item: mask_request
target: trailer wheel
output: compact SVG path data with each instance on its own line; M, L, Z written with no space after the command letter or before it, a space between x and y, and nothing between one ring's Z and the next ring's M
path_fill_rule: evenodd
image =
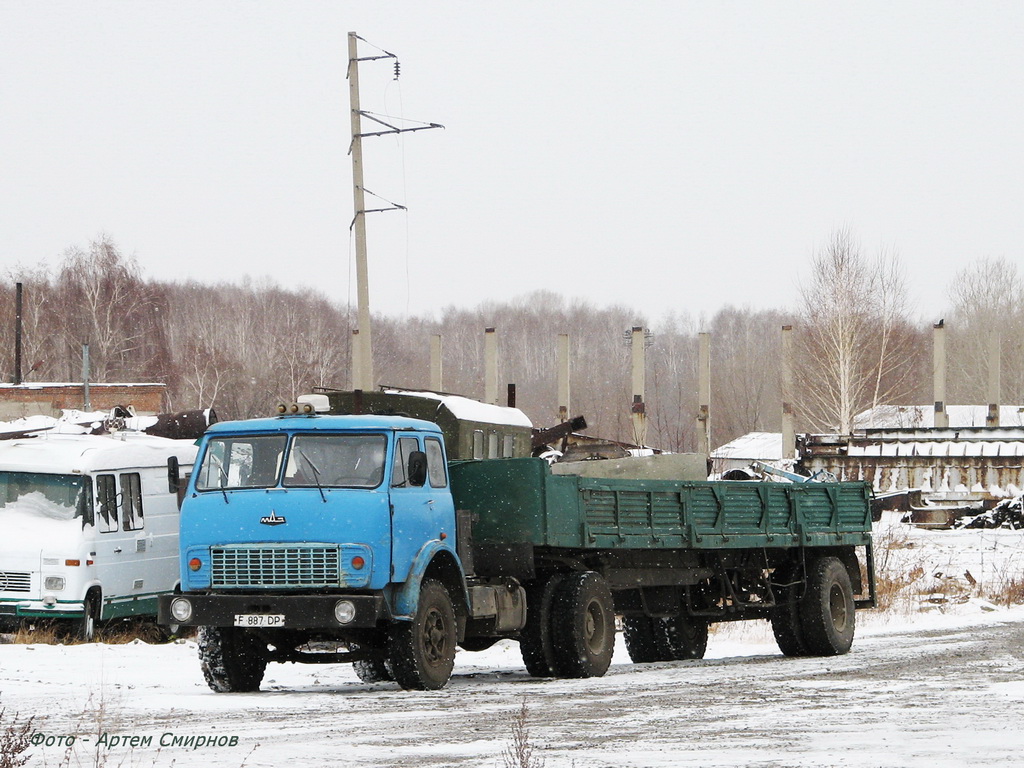
M801 611L799 599L799 582L802 578L800 567L794 563L777 569L772 579L780 584L775 590L778 603L771 613L770 619L773 632L780 651L787 657L800 657L809 655L801 623Z
M422 582L417 610L411 622L395 622L389 636L389 662L394 679L403 689L426 690L436 690L446 686L453 668L456 649L456 619L451 599L447 591L440 582L428 579Z
M598 677L604 675L610 665L615 641L614 601L607 583L598 573L590 571L570 575L559 585L554 597L552 611L552 634L557 676L573 678Z
M251 633L243 628L200 626L197 635L199 656L204 677L210 688L216 692L258 692L267 665L266 645Z
M679 660L702 659L705 655L708 639L708 622L702 619L682 614L669 618L656 618L651 620L654 631L654 638L663 660Z
M551 677L556 675L556 662L552 634L551 608L555 593L564 578L562 574L555 574L545 581L527 588L527 621L520 633L519 641L522 657L528 673L534 677Z
M826 656L846 654L852 645L855 629L855 606L849 573L841 561L834 557L822 557L814 562L808 572L808 581L804 596L800 604L800 622L807 650L811 655Z
M662 657L662 652L655 636L654 619L647 616L628 616L623 619L624 631L624 638L628 654L634 663L650 663L668 660Z

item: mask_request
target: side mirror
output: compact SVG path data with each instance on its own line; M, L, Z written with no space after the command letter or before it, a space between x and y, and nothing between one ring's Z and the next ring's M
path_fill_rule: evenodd
M179 462L176 456L170 456L167 461L168 477L168 492L174 494L178 493L181 484L180 475L180 469Z
M419 451L414 451L409 454L407 473L409 485L420 487L426 484L427 477L427 458L426 453Z

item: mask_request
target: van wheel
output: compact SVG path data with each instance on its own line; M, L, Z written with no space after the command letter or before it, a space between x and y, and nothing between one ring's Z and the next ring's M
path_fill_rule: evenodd
M456 620L452 601L445 587L439 581L428 579L422 582L417 610L412 621L400 621L393 624L390 632L388 658L394 679L403 689L422 690L434 690L442 688L447 684L452 672L456 650Z
M99 616L99 611L100 605L94 593L88 594L83 602L84 608L82 617L75 622L74 631L73 633L74 637L82 642L89 643L94 642L96 638L96 633Z
M576 678L599 677L605 674L610 665L614 649L615 635L614 602L606 580L597 572L589 571L569 575L556 590L552 608L552 634L557 673L562 677Z
M216 692L251 692L258 691L267 666L266 645L250 632L242 628L201 626L198 631L197 640L202 672L209 687Z

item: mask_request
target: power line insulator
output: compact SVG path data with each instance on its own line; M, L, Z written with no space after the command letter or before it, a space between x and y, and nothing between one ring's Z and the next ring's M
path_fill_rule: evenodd
M400 75L400 62L396 59L394 63L394 80L397 81Z

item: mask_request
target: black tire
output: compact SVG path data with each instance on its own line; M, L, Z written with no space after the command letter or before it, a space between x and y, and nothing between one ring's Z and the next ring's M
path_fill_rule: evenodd
M614 601L607 583L597 572L573 573L561 583L555 592L552 607L552 636L556 672L559 677L577 678L598 677L604 675L610 665L614 649L615 635Z
M770 619L773 632L780 651L787 657L800 657L809 655L801 623L799 603L802 572L798 564L792 564L778 568L772 577L777 605L772 611Z
M74 622L73 635L77 640L86 643L90 643L96 641L96 634L100 616L100 604L98 599L94 593L89 593L83 602L84 606L83 616Z
M450 678L454 663L457 636L455 614L451 599L447 591L441 583L429 579L422 582L417 612L412 621L394 622L389 637L388 659L394 679L403 688L409 690L436 690L444 687Z
M389 682L395 680L387 660L382 657L374 657L353 662L353 668L358 678L364 683L368 683Z
M682 614L675 617L652 619L653 634L662 660L683 660L702 659L705 655L708 639L708 622L702 619Z
M822 557L812 563L808 570L808 581L804 596L800 603L800 622L806 647L811 656L833 656L847 653L851 648L855 631L855 606L850 577L843 563L836 557Z
M664 661L662 650L655 636L655 632L652 618L647 616L631 616L623 618L625 647L633 663L650 663Z
M551 630L551 609L554 595L565 576L556 573L547 580L527 588L527 621L520 633L519 640L522 657L528 673L534 677L551 677L556 675L556 662Z
M197 640L202 672L209 687L216 692L258 692L267 665L266 644L244 628L201 626L197 634Z

